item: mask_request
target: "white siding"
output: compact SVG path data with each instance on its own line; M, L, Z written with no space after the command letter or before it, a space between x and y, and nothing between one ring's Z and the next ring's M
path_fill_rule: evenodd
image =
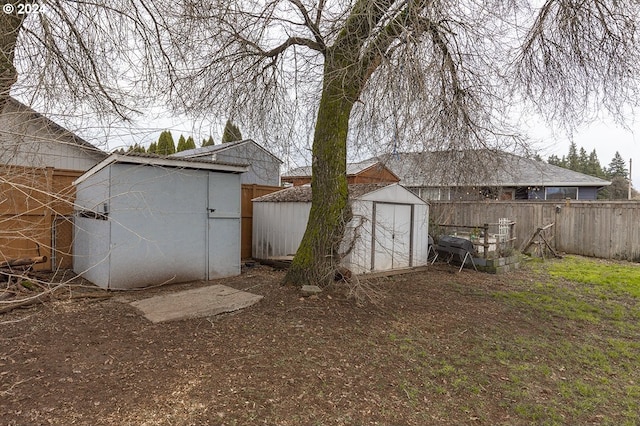
M285 202L254 202L253 207L253 224L252 249L253 257L257 259L266 259L294 255L299 246L305 231L310 211L311 203Z
M15 101L9 101L0 117L0 163L7 165L13 165L31 167L50 167L69 170L87 170L103 159L107 155L94 149L79 145L72 134L56 126L45 118L29 111L26 107L18 107Z

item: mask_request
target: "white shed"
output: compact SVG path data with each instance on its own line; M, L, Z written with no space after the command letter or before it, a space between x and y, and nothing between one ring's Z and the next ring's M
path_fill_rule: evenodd
M428 254L428 221L429 207L427 203L399 184L351 184L349 188L349 198L353 214L353 218L347 226L343 247L349 247L353 242L353 248L343 260L343 266L357 274L393 270L426 265ZM290 188L260 197L253 200L253 257L257 259L272 259L295 255L305 231L311 206L311 189L308 185Z
M74 182L77 189L74 219L74 271L102 288L119 289L149 286L164 283L211 279L240 274L240 173L245 172L247 167L203 160L176 159L145 155L122 155L114 154L88 171Z

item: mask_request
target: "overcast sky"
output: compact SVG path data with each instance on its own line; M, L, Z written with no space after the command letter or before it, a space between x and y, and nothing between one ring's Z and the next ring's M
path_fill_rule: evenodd
M539 123L535 126L529 126L526 130L531 138L539 142L538 147L542 149L541 156L546 160L551 153L561 157L568 154L569 146L573 139L578 148L583 147L589 153L595 148L601 165L606 168L618 150L629 169L629 160L633 158L632 171L633 186L640 189L640 123L631 124L629 129L625 129L609 120L595 122L589 125L578 128L571 138L561 131L554 131L547 126Z

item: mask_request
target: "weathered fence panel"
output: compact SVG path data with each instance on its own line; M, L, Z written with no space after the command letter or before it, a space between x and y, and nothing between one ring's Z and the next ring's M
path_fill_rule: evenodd
M429 228L433 231L436 224L478 225L497 222L499 218L508 218L516 222L515 231L516 247L521 247L538 227L553 223L551 244L559 251L568 253L602 258L626 260L640 262L640 201L567 201L558 202L536 201L432 201L430 213L432 224Z
M33 266L37 270L54 270L58 268L70 268L72 264L71 251L72 228L68 218L73 213L73 202L75 198L75 189L72 185L73 180L80 176L83 172L48 168L31 168L16 166L0 166L0 261L12 258L19 258L37 256L47 256L48 262Z

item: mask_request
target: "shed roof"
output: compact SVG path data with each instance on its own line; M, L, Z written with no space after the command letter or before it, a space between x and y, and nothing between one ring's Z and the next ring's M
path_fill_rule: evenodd
M411 187L491 186L595 186L600 187L610 185L609 181L552 165L545 162L519 156L507 152L491 150L469 150L467 151L443 151L398 153L377 158L401 178L402 184Z
M243 140L208 146L182 151L172 154L171 157L192 158L210 155L228 150L230 150L242 145L248 144L252 144L254 145L272 157L279 162L284 163L272 153L251 139L245 139Z
M312 202L312 188L308 185L302 185L288 188L253 199L254 202ZM348 184L349 198L352 199L356 199L364 195L386 187L390 185L398 185L393 183L364 183L360 184Z
M125 154L112 154L104 160L96 165L74 181L74 186L85 180L92 175L114 163L143 165L165 167L188 169L195 169L226 172L231 173L242 173L247 171L247 166L243 165L220 162L196 158L174 158L145 153L131 153Z

